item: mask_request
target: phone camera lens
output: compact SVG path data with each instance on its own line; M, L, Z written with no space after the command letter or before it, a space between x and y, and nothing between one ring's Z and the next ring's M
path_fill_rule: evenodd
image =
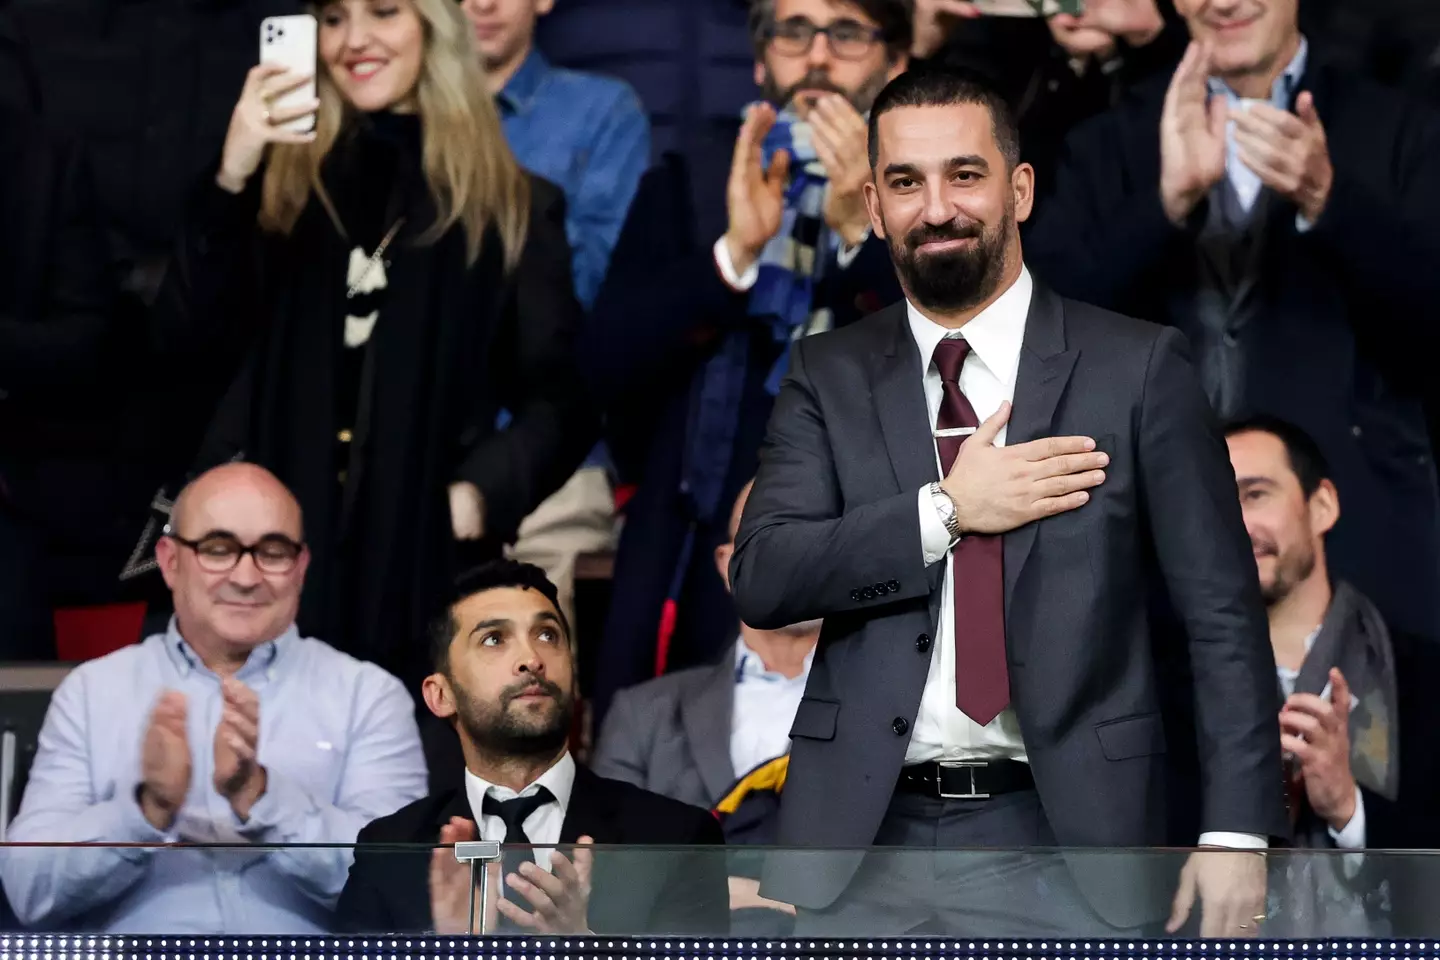
M279 38L284 36L284 32L283 28L276 30L276 34Z

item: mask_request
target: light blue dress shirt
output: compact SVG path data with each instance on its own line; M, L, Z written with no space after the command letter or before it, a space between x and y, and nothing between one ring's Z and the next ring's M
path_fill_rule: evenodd
M1235 139L1235 123L1232 119L1226 125L1226 176L1243 211L1248 214L1253 208L1263 186L1260 176L1243 163L1240 158L1239 149ZM1305 71L1308 59L1308 42L1303 36L1296 54L1280 76L1274 81L1268 103L1281 110L1289 111ZM1231 110L1251 102L1239 96L1220 78L1212 77L1208 81L1209 92L1215 96L1223 96ZM1297 222L1302 232L1310 226L1302 217Z
M260 703L259 761L267 770L267 789L243 823L213 787L213 739L223 706L219 677L203 665L172 624L168 632L77 667L56 690L47 714L20 812L9 835L16 842L84 844L237 843L235 850L185 847L0 848L0 878L16 915L25 925L112 933L275 934L324 932L331 926L331 911L346 879L353 854L348 848L267 850L260 844L352 844L363 826L426 794L427 775L411 699L397 678L292 630L255 650L235 677L256 692ZM192 771L189 797L171 830L163 833L147 823L137 802L142 743L154 703L168 689L186 697Z

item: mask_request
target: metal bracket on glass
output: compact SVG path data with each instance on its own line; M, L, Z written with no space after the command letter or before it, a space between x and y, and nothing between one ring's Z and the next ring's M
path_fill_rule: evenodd
M479 896L479 914L482 919L487 915L490 895L488 863L501 861L501 843L496 841L470 841L455 843L454 854L457 862L469 864L470 882L469 913L467 927L468 932L473 935L478 932L476 924L476 891L478 886Z

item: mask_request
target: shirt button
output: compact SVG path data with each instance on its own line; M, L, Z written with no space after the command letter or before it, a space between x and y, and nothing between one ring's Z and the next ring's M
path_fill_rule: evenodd
M351 430L347 429L342 429L337 434L337 439L340 443L345 444L352 442L353 436Z
M892 721L891 728L897 736L903 736L908 732L909 724L907 720L902 717L897 717Z
M917 650L922 653L928 652L931 646L932 641L930 635L922 633L917 637L915 645Z

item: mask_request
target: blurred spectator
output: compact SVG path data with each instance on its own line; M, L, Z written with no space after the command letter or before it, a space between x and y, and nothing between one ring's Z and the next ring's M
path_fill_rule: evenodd
M649 124L637 96L627 84L609 78L553 67L533 44L537 20L553 8L555 0L462 0L461 6L473 26L489 90L496 98L505 135L521 166L563 188L567 205L567 234L573 250L575 289L580 302L588 307L593 302L640 179L649 164Z
M757 0L752 13L756 77L768 102L751 107L727 165L717 155L688 161L671 153L643 180L582 347L590 377L612 402L611 448L623 473L641 481L628 506L594 698L597 724L614 692L672 668L710 662L735 641L737 625L728 595L710 560L714 549L726 541L727 508L752 474L791 340L856 320L899 295L884 243L870 237L861 188L869 178L863 115L886 80L904 70L911 38L908 0Z
M11 841L54 844L293 843L349 844L364 824L423 794L426 776L411 701L395 678L299 634L293 622L309 561L299 505L273 475L253 465L234 463L198 478L177 501L171 530L156 548L162 572L174 595L176 616L167 632L80 666L56 689ZM326 931L351 858L349 849L222 851L161 847L9 847L0 859L0 877L17 916L27 925L134 933L312 933Z
M1049 202L1041 204L1028 246L1038 273L1068 296L1180 328L1190 338L1208 396L1225 419L1256 413L1280 415L1316 438L1353 506L1329 539L1334 571L1374 600L1395 630L1440 638L1440 509L1425 404L1433 379L1431 317L1440 298L1440 182L1431 174L1440 159L1440 119L1427 107L1312 59L1297 26L1296 0L1179 0L1195 40L1167 88L1157 77L1117 108L1074 132Z
M554 0L463 0L462 7L474 28L490 91L495 94L505 134L521 165L561 186L567 198L567 233L572 247L575 287L581 304L589 308L608 267L610 256L641 177L649 163L649 123L634 91L622 81L553 67L533 43L537 19L552 10ZM578 555L614 548L614 499L602 449L595 452L568 482L524 520L509 555L541 566L558 588L562 609L573 622L574 569Z
M294 490L306 512L315 566L302 602L301 623L346 651L386 667L416 689L428 670L421 637L455 567L473 557L496 556L528 513L570 476L594 441L593 414L580 397L571 342L579 322L559 190L522 172L507 147L474 50L470 24L451 0L405 0L384 9L363 0L335 0L319 9L319 101L271 113L272 98L301 81L265 66L254 68L236 105L219 168L199 184L161 306L191 316L244 316L255 333L250 359L217 413L199 465L208 466L239 455L269 467ZM315 115L318 136L291 132L285 122ZM426 748L458 750L447 730ZM494 428L502 407L514 415L506 431Z
M1321 451L1311 438L1291 424L1266 417L1233 423L1226 431L1243 513L1255 552L1285 706L1280 713L1281 742L1287 756L1288 792L1296 845L1324 849L1419 849L1440 846L1440 760L1429 741L1440 726L1440 710L1433 693L1440 681L1440 653L1431 642L1388 628L1378 609L1348 582L1332 582L1327 568L1325 538L1341 514L1340 498ZM1381 914L1380 898L1343 896L1344 884L1321 884L1316 892L1331 894L1328 908L1302 903L1280 915L1338 913L1349 903L1362 903L1373 914ZM1389 872L1385 861L1370 862L1371 881L1353 886L1366 894L1379 889L1378 877ZM1340 869L1346 860L1321 857L1304 863L1313 874ZM1413 893L1397 882L1388 899L1403 908ZM1346 924L1296 933L1347 932ZM1302 885L1291 876L1292 893Z
M1171 71L1183 52L1186 32L1170 0L1086 0L1082 17L1060 14L1041 21L1035 19L980 15L978 8L965 0L916 0L916 39L912 52L918 58L934 58L982 70L991 76L1008 98L1020 124L1023 157L1037 170L1037 188L1041 195L1051 190L1055 165L1065 136L1082 121L1115 105L1125 92L1156 73Z
M1307 846L1396 849L1440 846L1440 758L1427 744L1440 725L1440 708L1432 694L1440 678L1440 654L1431 643L1388 627L1373 603L1343 580L1332 583L1326 563L1325 537L1341 514L1340 498L1320 449L1304 432L1282 420L1259 418L1236 422L1226 431L1243 511L1256 556L1282 691L1288 699L1281 714L1282 746L1294 758L1296 841Z
M698 806L714 808L742 775L790 750L789 730L804 690L821 624L809 621L780 630L758 630L742 623L738 640L718 664L692 668L658 678L617 694L602 730L592 762L595 772ZM714 550L714 563L728 589L728 566L734 547L733 539L751 486L747 484L734 504L729 523L729 539Z
M103 234L95 216L88 173L76 145L45 130L40 120L25 110L0 104L0 432L6 439L0 446L0 661L55 657L43 557L46 521L24 480L30 463L52 445L44 419L31 412L63 397L102 366L109 343L112 291L107 276Z
M425 680L424 695L428 709L454 726L464 747L464 784L460 788L431 795L365 827L361 843L451 844L482 839L529 847L505 851L503 895L497 891L498 915L484 918L483 929L539 933L662 933L722 934L726 929L721 857L653 852L645 856L587 849L590 844L708 845L721 843L719 826L704 812L578 767L567 746L577 696L571 635L554 587L537 567L512 561L494 561L459 578L453 604L432 625L431 643L436 672ZM467 865L460 865L449 846L408 856L382 850L359 850L339 908L342 927L355 932L467 933L472 883ZM554 849L556 844L577 845L567 853Z
M717 151L728 158L738 130L740 111L753 96L753 54L746 22L749 0L560 0L556 9L538 24L537 44L553 62L561 66L615 76L627 82L636 91L650 116L653 158L675 152L693 166Z

